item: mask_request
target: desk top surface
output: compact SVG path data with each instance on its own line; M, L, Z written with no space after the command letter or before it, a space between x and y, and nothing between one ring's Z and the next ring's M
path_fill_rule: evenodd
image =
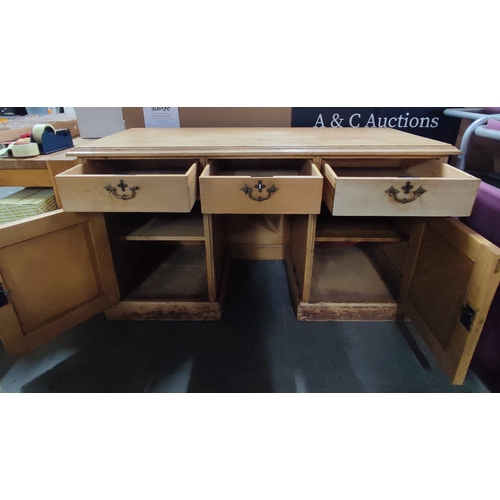
M369 156L388 157L392 156L407 157L434 157L454 155L460 153L458 149L449 144L388 128L242 128L185 128L173 129L145 128L129 129L119 133L76 146L70 153L79 157L112 158L137 157L179 156L183 157L192 156L271 157L300 157L315 156L360 157Z

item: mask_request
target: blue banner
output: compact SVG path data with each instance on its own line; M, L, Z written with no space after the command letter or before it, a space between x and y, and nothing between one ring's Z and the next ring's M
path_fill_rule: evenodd
M460 125L460 119L443 115L444 108L383 108L379 107L367 108L343 107L303 107L301 108L292 108L292 127L319 127L350 128L369 127L378 128L385 127L399 130L448 143L455 145Z

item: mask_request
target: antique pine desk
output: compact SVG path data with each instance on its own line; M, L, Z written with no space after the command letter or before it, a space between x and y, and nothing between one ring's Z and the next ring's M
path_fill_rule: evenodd
M457 221L456 217L470 215L480 180L446 164L449 156L460 153L454 146L390 129L269 128L132 129L77 147L70 153L78 157L77 165L55 176L63 210L0 226L0 284L10 294L0 293L0 337L8 353L19 355L104 310L108 319L147 320L219 320L221 313L228 262L232 259L276 259L286 261L292 303L298 320L411 320L448 376L455 384L462 384L499 280L500 249Z

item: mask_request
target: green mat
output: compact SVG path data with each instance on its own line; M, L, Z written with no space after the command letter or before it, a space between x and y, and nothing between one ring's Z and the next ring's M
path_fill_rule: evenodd
M37 215L52 211L57 209L56 199L52 188L27 188L12 194L4 198L0 199L0 223L10 222L28 217Z

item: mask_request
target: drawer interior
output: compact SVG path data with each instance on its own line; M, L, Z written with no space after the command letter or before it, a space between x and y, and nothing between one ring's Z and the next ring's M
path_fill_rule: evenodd
M256 177L269 177L308 176L320 176L319 171L311 160L297 159L212 159L209 164L209 176L233 176Z
M186 175L189 170L197 167L197 160L187 159L116 159L112 160L86 160L81 164L68 171L68 174L77 175L146 175L150 174L169 175Z
M385 178L404 178L437 179L443 178L458 179L472 179L470 175L438 160L421 161L407 161L382 162L370 164L370 161L346 162L325 159L324 163L330 167L333 171L334 176L339 179L346 178L372 178L376 179Z

